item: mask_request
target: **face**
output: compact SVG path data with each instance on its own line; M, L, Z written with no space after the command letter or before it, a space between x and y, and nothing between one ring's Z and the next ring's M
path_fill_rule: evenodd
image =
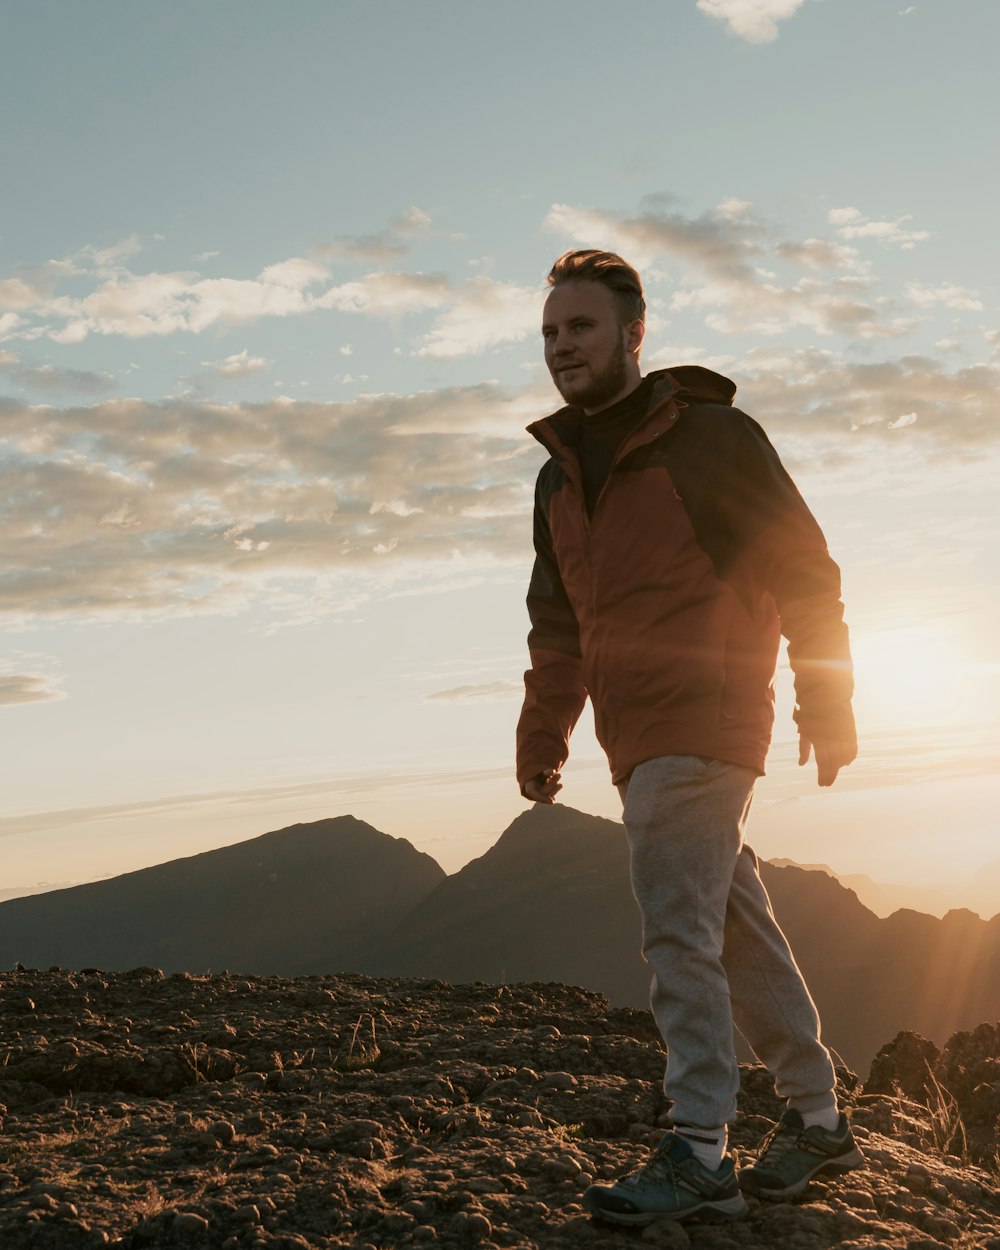
M637 356L643 333L642 323L637 321L625 327L621 324L617 302L611 290L597 281L564 282L553 288L545 302L542 327L545 360L555 386L565 401L590 413L608 407L627 395L642 380Z

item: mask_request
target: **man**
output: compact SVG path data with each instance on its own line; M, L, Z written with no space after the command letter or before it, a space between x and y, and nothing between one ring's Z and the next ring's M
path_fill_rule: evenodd
M564 254L551 270L542 326L546 364L566 407L528 428L551 454L538 476L534 518L536 559L528 593L530 666L518 730L517 775L525 798L553 803L573 728L589 695L599 738L623 799L632 886L642 916L643 954L652 969L651 1006L669 1053L664 1083L673 1126L647 1163L615 1185L589 1187L583 1201L594 1216L626 1225L706 1213L736 1218L747 1210L741 1191L779 1200L799 1194L818 1171L845 1171L863 1162L834 1094L835 1076L813 1003L774 917L743 831L755 781L763 772L773 719L773 681L780 633L786 636L795 682L801 765L814 756L820 786L829 786L856 755L850 655L837 570L818 527L759 425L731 406L735 385L715 372L692 366L640 374L645 307L639 275L616 254L585 249ZM739 1074L733 1044L734 1023L769 1070L788 1108L751 1166L737 1175L727 1149L727 1126L735 1117Z

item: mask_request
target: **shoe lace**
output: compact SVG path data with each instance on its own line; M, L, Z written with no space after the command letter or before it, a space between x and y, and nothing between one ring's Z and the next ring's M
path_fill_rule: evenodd
M664 1180L677 1187L679 1179L679 1175L675 1162L669 1155L666 1148L661 1147L654 1150L647 1162L627 1178L629 1186L637 1190L662 1187Z
M800 1135L799 1131L778 1121L768 1132L761 1141L758 1157L759 1162L771 1165L779 1163L797 1147Z

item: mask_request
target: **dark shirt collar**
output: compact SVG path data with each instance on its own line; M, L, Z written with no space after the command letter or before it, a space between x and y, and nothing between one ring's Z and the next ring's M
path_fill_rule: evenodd
M592 414L586 414L579 410L580 418L585 426L592 429L603 429L623 423L639 416L648 406L653 388L653 377L647 376L625 397L609 407Z

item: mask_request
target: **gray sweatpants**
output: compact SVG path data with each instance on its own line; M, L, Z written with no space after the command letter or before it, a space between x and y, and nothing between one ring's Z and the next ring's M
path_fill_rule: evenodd
M775 920L753 851L743 843L743 833L757 775L750 769L697 756L674 755L644 761L619 788L624 802L623 818L629 843L632 888L642 916L642 952L652 971L651 1007L669 1053L664 1084L674 1123L708 1127L724 1126L735 1118L739 1073L734 1044L733 1024L774 1077L776 1092L801 1112L830 1105L835 1078L830 1055L819 1039L818 1013L784 936Z

